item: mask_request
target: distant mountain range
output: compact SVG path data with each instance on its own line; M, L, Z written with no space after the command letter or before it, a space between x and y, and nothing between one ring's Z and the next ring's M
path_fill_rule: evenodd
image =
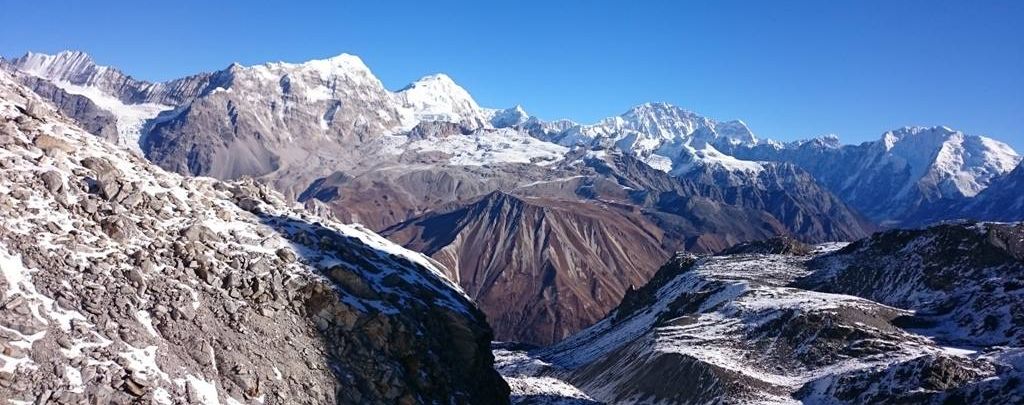
M498 338L551 344L600 318L633 286L645 281L673 251L715 252L737 243L785 234L809 243L856 240L881 227L916 226L949 219L1022 219L997 207L1016 197L1011 173L1022 158L1006 144L942 127L897 129L862 145L842 145L834 137L787 143L758 139L743 121L717 121L665 103L648 103L590 125L536 119L519 106L503 109L482 108L446 74L429 75L398 91L389 91L357 56L344 55L301 63L233 64L223 70L160 83L141 82L112 68L97 65L82 52L64 52L54 55L30 54L3 62L4 68L90 132L140 153L163 168L184 174L231 180L250 176L294 199L348 221L362 223L440 261L495 323ZM626 260L621 254L640 251L644 258ZM993 184L1010 191L985 191ZM510 250L513 257L497 260Z
M896 129L861 145L843 145L834 137L787 143L758 139L742 121L715 121L667 104L646 104L591 125L531 118L522 107L484 109L446 75L430 75L396 92L387 90L356 57L348 55L298 64L237 65L160 84L136 80L77 51L0 61L0 360L0 398L23 402L102 403L384 403L581 404L608 403L1020 403L1024 395L1024 224L1003 222L1022 220L1024 172L1017 154L1003 143L941 127Z

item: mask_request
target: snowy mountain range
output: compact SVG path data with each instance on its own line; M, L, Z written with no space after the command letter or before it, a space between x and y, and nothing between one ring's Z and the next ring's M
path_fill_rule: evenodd
M145 152L154 162L179 171L225 178L266 175L298 161L305 162L321 148L309 145L285 152L295 139L326 137L333 141L357 134L361 141L373 138L378 153L400 153L407 148L424 148L396 138L422 122L441 121L476 130L519 127L537 139L566 147L615 148L633 154L652 167L678 175L706 165L733 172L757 172L759 161L792 161L813 174L817 180L877 223L915 225L918 210L933 208L937 203L973 198L995 178L1010 172L1022 159L1006 144L984 137L968 135L945 127L909 127L887 132L878 141L855 145L840 145L835 137L787 143L758 139L742 120L719 122L665 103L647 103L587 126L567 121L546 122L529 116L520 106L502 110L480 107L467 91L445 74L428 75L396 92L388 91L359 58L348 54L301 63L275 63L246 67L234 64L222 71L161 83L137 81L111 68L97 65L82 52L63 52L56 55L30 54L10 61L10 69L44 79L68 93L85 96L101 108L116 115L118 139L132 149L147 134ZM478 157L456 160L457 164L499 163L536 149L559 150L538 142L526 149L504 144L499 140L478 137L469 142L435 147ZM229 116L228 102L236 110L255 115L242 129L237 116L226 125L195 118L185 125L180 117L211 102ZM200 132L251 131L261 134L258 141L203 136ZM152 126L144 129L142 124L173 108ZM486 153L505 148L512 149L502 155ZM249 97L236 98L228 94L235 90Z
M666 103L647 103L592 124L532 118L523 107L486 109L446 74L430 75L393 92L357 57L348 54L298 63L239 64L162 83L149 83L96 63L85 53L68 51L0 61L0 309L0 398L19 401L201 403L509 403L557 403L956 403L1016 403L1024 400L1020 277L1024 259L1021 224L952 222L961 219L1024 220L1021 157L1004 143L942 127L908 127L887 132L876 141L844 146L835 136L787 143L757 138L743 121L718 121Z
M993 219L991 211L960 209L1012 170L1022 159L1006 144L942 127L900 129L884 134L880 141L842 146L835 137L788 143L759 139L743 121L717 121L666 103L647 103L592 124L539 120L519 106L506 109L482 108L465 89L443 74L429 75L395 92L388 89L358 57L346 54L299 63L276 62L250 66L232 64L224 69L161 83L148 83L95 63L82 52L64 52L54 55L30 54L1 63L17 80L51 101L66 115L91 132L137 152L163 168L183 174L230 180L251 177L306 205L323 204L342 220L361 223L444 261L451 276L474 295L491 319L515 317L534 321L497 324L498 336L548 344L573 332L609 311L630 285L653 274L658 264L678 248L711 253L740 242L787 234L808 242L848 241L866 236L878 226L913 226L962 217ZM540 243L515 229L535 229L540 225L524 215L467 243L455 223L442 221L454 213L487 214L473 208L504 192L514 207L541 207L536 220L547 224L572 223L565 217L597 210L616 213L591 228L552 227L561 237ZM497 263L453 261L501 246L514 247L544 260L505 263L523 287L510 297L521 300L538 295L553 305L523 308L524 317L499 303L510 296L484 275ZM613 240L624 232L651 235L652 260L627 264L625 269L601 270L615 250L598 241ZM549 265L557 275L584 273L587 280L554 285L542 270ZM563 239L564 256L581 260L554 260L551 242ZM459 226L505 223L465 216ZM573 213L550 208L577 205L584 207ZM435 235L451 235L452 240L438 241Z

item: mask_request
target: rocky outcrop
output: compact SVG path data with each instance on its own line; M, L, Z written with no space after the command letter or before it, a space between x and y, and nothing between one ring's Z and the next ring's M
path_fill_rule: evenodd
M969 347L1000 345L1024 346L1024 292L1019 281L1024 274L1024 224L980 224L947 224L919 230L899 230L884 232L854 243L839 251L815 261L814 266L818 271L802 280L798 285L822 291L860 296L892 306L914 311L914 315L901 319L901 325L916 330L926 330L948 342Z
M1020 381L1024 369L1017 326L1020 309L1014 280L1019 279L1021 233L1019 225L947 225L925 230L886 232L847 246L828 244L809 249L782 239L741 245L728 254L700 257L682 254L671 259L643 288L628 292L620 305L600 322L548 348L496 347L497 368L513 383L513 402L539 397L608 402L727 403L785 403L795 401L814 403L1016 403L1024 397Z
M432 260L394 245L362 227L345 225L289 205L281 195L253 182L228 184L210 179L187 179L166 172L71 125L28 91L0 72L0 213L5 219L0 227L0 308L0 397L10 400L65 403L216 403L233 402L292 403L506 403L508 388L492 367L491 332L482 314Z
M86 96L69 93L47 80L32 76L22 74L14 76L20 83L30 88L41 97L51 102L61 114L74 120L78 126L90 133L112 142L116 142L118 137L117 125L117 118L110 112L101 108Z
M719 253L719 255L754 254L771 254L782 255L786 254L793 255L808 255L813 251L813 247L797 240L787 237L775 237L768 239L741 243L733 246Z

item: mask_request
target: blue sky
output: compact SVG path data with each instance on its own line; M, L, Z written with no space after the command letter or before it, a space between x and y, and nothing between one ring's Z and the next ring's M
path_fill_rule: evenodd
M847 144L877 138L884 130L907 125L944 125L1005 140L1024 152L1024 2L1020 1L568 1L312 1L276 2L248 1L100 2L0 0L5 17L0 27L0 54L13 57L29 50L51 52L72 48L88 51L98 62L115 66L141 79L163 80L224 67L233 62L299 61L347 52L361 56L388 88L397 89L423 75L444 71L469 90L483 106L502 107L521 104L530 112L544 119L569 118L588 123L646 101L667 101L718 119L744 119L759 136L788 140L836 132Z

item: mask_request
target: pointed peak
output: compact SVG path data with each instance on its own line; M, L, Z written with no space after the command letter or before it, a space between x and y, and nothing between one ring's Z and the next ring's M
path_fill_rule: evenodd
M314 60L306 63L325 62L335 66L346 66L358 68L368 69L368 67L360 57L352 54L342 53L335 56L320 60Z
M766 142L779 145L783 147L792 147L797 148L804 147L827 148L834 149L842 146L840 138L837 134L826 134L812 138L801 139L786 143L782 143L774 140L767 140Z
M841 141L838 135L833 133L824 135L818 137L813 140L821 145L826 146L832 148L837 148L841 146Z
M429 89L432 91L442 91L448 93L454 92L465 93L468 95L468 92L454 81L451 77L443 73L438 73L434 74L428 75L422 77L402 88L399 92L404 92L411 89L420 89L418 88Z
M297 66L327 72L336 72L339 70L369 72L370 70L360 57L346 53L342 53L337 55L323 59L316 59L297 64Z
M517 104L513 107L500 110L491 110L492 117L491 117L490 121L493 126L497 128L505 128L523 124L532 118L525 110L522 106Z
M435 73L437 74L426 75L416 81L426 83L431 82L435 82L449 84L455 84L455 82L451 77L446 74L442 73Z
M397 95L407 107L412 109L418 121L442 121L466 123L472 127L486 126L490 118L488 112L493 110L482 110L469 93L469 92L457 84L448 76L444 74L433 74L421 78L398 91Z
M644 119L657 119L665 117L674 117L690 119L699 119L703 117L694 112L667 102L647 102L633 107L628 110L619 116L627 120Z

